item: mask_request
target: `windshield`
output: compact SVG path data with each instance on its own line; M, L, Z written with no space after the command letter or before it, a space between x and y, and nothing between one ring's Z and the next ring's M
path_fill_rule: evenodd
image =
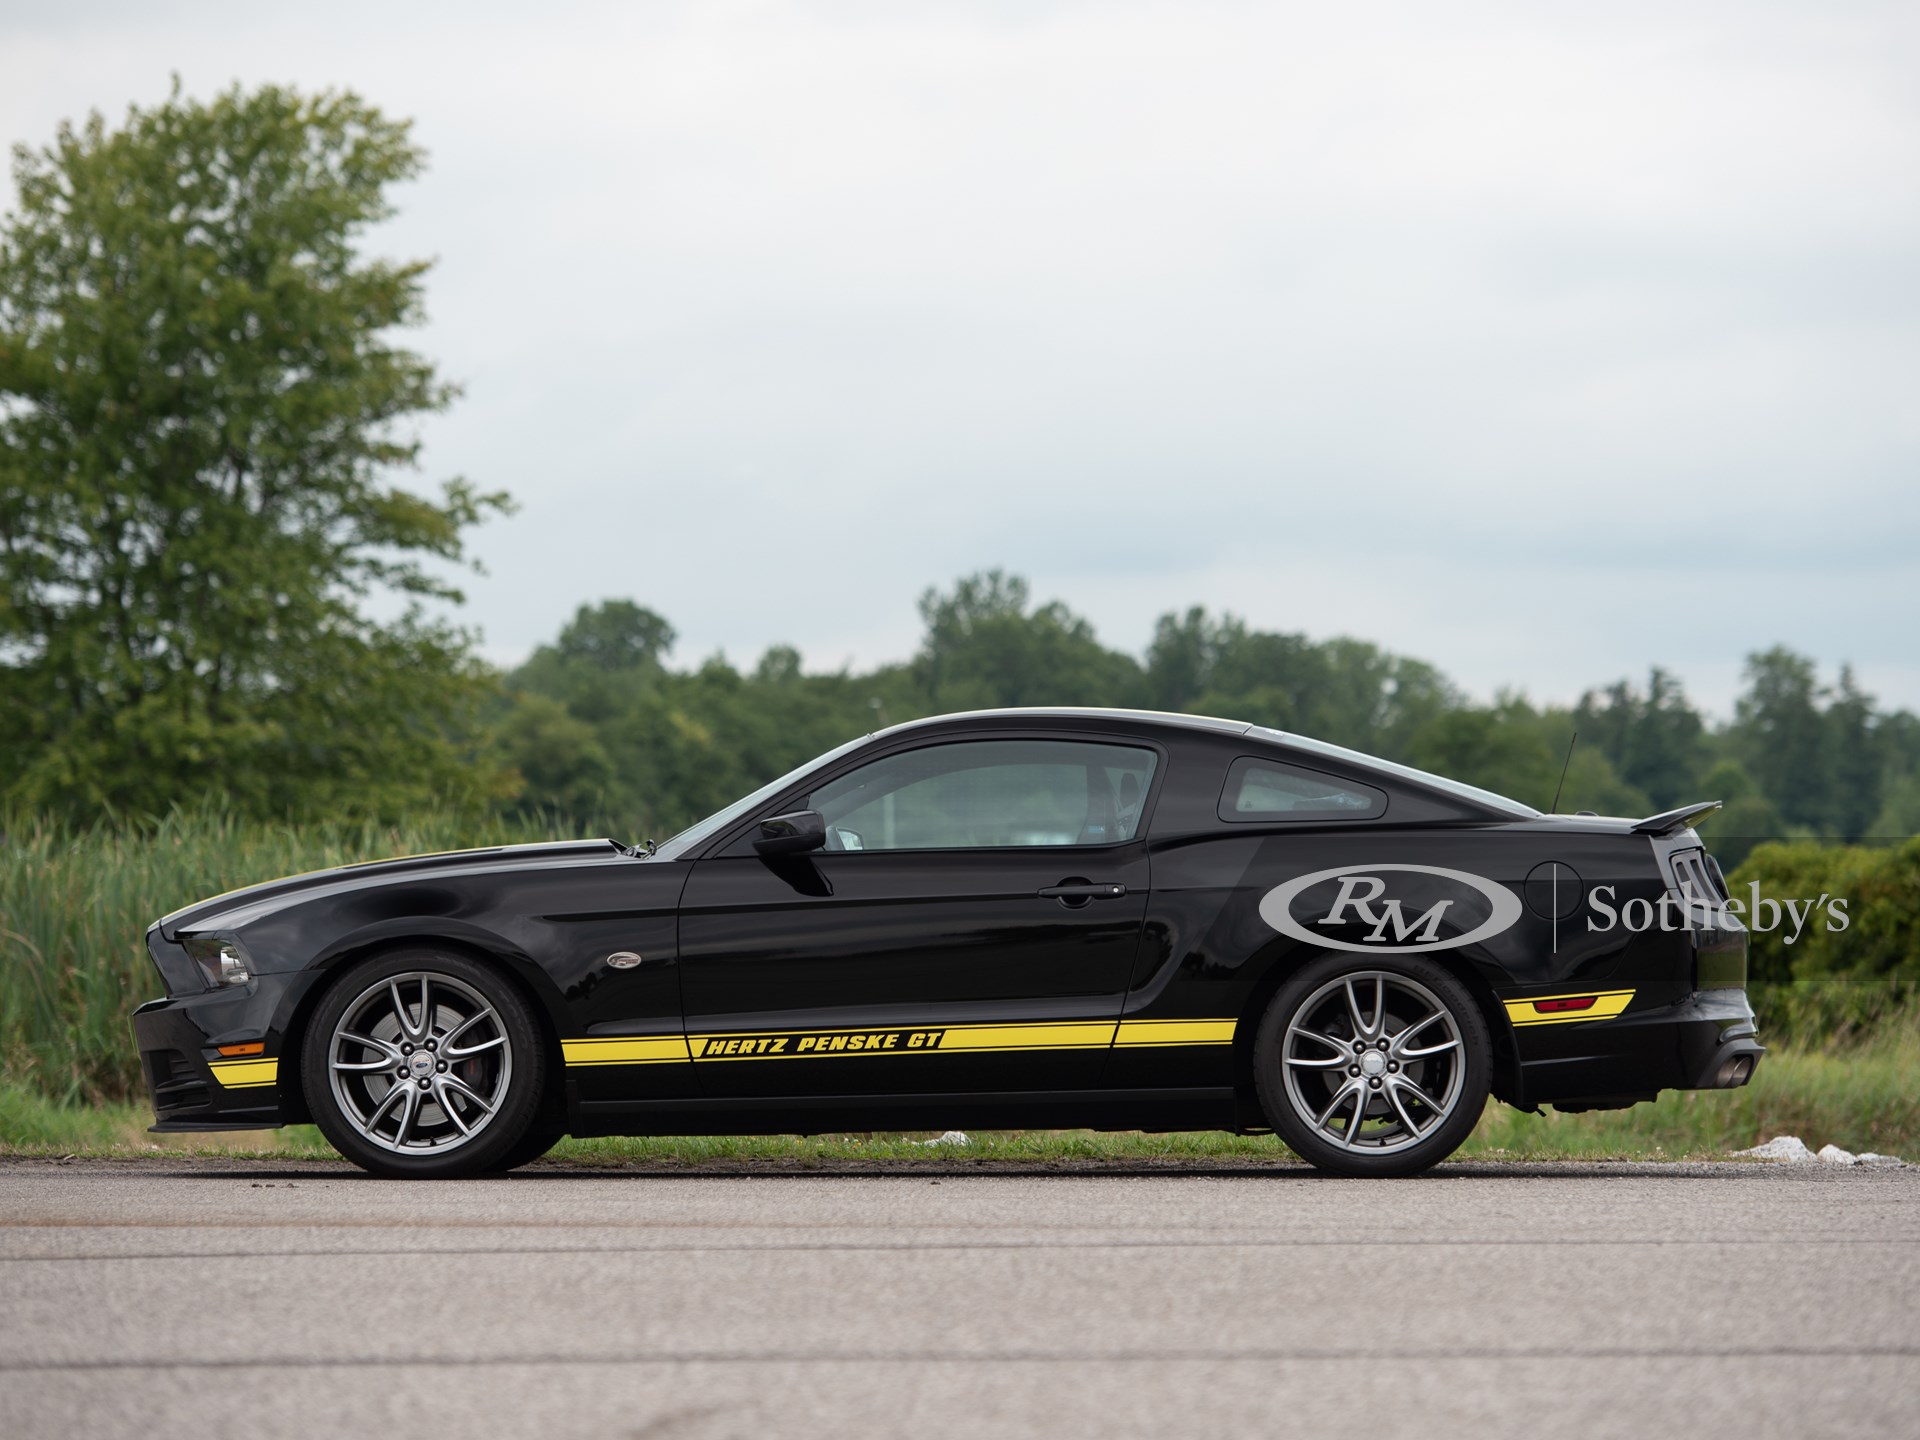
M1368 766L1519 817L1538 817L1541 811L1499 794L1414 768L1381 759L1344 747L1267 727L1252 726L1247 734L1275 740L1300 751Z
M806 762L727 807L684 830L657 847L654 853L655 858L677 858L706 841L795 783L809 772L836 760L866 742L871 736L862 736Z

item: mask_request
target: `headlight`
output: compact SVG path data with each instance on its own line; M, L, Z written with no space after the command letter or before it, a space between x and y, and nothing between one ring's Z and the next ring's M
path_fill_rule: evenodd
M182 936L182 944L203 972L210 988L243 984L251 979L251 970L244 953L234 941L214 936Z

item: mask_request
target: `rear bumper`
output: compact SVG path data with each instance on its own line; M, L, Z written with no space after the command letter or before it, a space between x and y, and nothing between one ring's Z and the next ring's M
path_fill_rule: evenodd
M1748 1083L1766 1049L1757 1041L1754 1014L1743 989L1721 988L1694 992L1670 1004L1631 1010L1615 1019L1547 1028L1551 1033L1525 1036L1519 1067L1519 1103L1530 1109L1546 1103L1565 1110L1618 1108L1655 1097L1662 1090L1732 1089Z
M305 1116L288 1114L280 1070L294 1061L285 1054L285 1022L313 977L305 973L259 976L243 987L151 1001L134 1011L133 1025L156 1122L152 1130L166 1132L273 1128ZM220 1047L260 1045L258 1053L222 1056Z

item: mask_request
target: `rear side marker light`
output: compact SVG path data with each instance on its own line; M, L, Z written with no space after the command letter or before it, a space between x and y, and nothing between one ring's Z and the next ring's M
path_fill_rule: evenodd
M1538 1013L1561 1013L1591 1009L1596 1003L1598 996L1584 996L1534 1001L1533 1006Z
M231 1057L261 1055L264 1051L264 1042L254 1042L250 1043L218 1046L218 1053L223 1057Z

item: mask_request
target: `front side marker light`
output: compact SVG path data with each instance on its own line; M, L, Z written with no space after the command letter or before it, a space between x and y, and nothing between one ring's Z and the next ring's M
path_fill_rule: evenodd
M188 952L200 967L211 988L243 984L251 980L251 971L244 954L234 942L211 936L185 937L183 943Z

